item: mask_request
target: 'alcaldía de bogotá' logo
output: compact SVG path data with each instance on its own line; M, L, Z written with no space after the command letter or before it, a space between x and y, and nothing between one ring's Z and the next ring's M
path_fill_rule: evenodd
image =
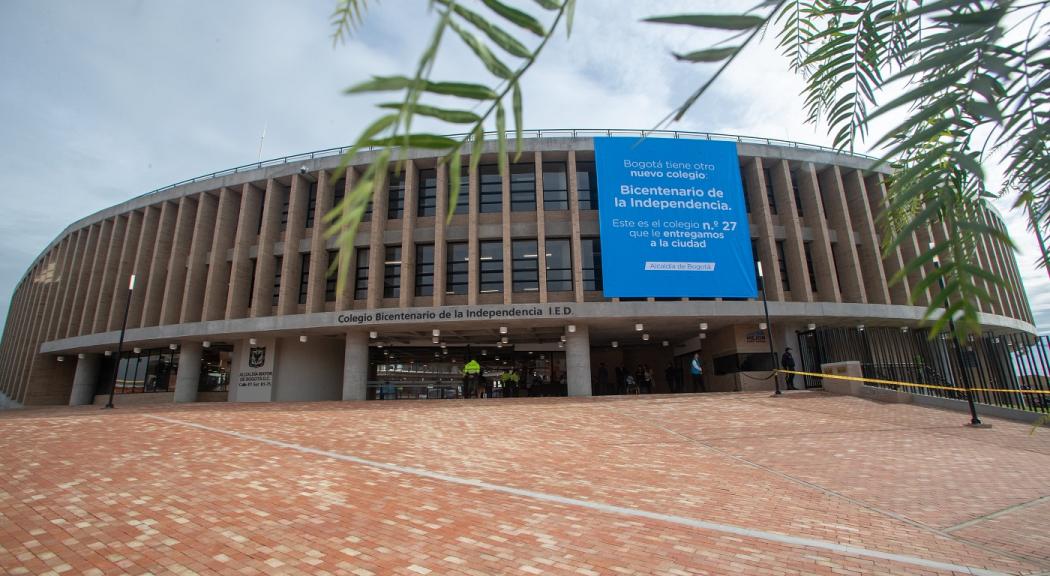
M251 347L248 362L249 368L259 368L265 365L266 347Z

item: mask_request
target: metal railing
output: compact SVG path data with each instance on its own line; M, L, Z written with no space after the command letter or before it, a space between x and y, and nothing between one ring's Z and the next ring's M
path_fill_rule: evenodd
M875 161L879 158L862 154L845 152L834 148L779 139L735 135L710 132L702 132L666 130L612 129L537 129L535 130L523 130L523 137L531 139L556 138L589 138L604 136L655 136L682 139L696 139L768 145L832 153ZM353 146L341 146L270 159L238 166L187 179L141 194L135 198L145 197L185 185L248 171L346 154ZM446 135L454 139L467 138L471 134L462 133ZM498 131L485 132L485 140L497 137ZM376 147L365 147L361 151L374 151ZM508 138L513 138L514 131L507 131Z
M850 328L825 328L816 330L814 350L804 349L803 358L806 371L819 372L819 364L853 360L860 362L866 378L927 385L932 387L919 387L902 384L866 383L866 385L902 391L915 394L962 400L966 398L966 388L970 387L975 403L1046 413L1050 413L1050 372L1050 336L1036 336L1020 333L1000 335L989 334L960 340L957 350L955 340L946 332L931 340L926 329L903 332L894 328L872 328L862 331Z

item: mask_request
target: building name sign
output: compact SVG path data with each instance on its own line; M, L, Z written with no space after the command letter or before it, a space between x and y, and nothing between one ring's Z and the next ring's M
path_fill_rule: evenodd
M575 316L572 306L558 304L556 305L530 305L522 306L490 305L450 307L440 309L373 311L357 313L353 312L340 313L337 317L337 323L358 325L397 322L417 322L449 320L474 320L552 318L565 318Z

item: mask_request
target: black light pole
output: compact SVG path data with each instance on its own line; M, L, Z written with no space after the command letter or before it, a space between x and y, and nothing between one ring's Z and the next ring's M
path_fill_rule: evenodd
M775 387L775 395L781 395L782 393L779 384L779 378L777 372L777 359L772 340L772 329L768 312L768 305L766 293L765 283L761 261L757 261L757 270L760 281L761 287L763 305L765 320L765 324L767 332L767 339L772 360L774 365L773 368L774 373L773 376Z
M949 315L949 327L954 344L958 363L962 374L963 383L971 417L971 425L976 426L981 425L981 421L977 414L970 387L969 378L953 318L949 311L949 302L945 297L945 313ZM945 283L942 275L938 275L938 283L942 293L945 288ZM940 266L939 257L935 255L933 259L933 264L935 269L939 270ZM932 242L930 246L931 251L934 246Z
M111 409L115 407L113 403L119 368L119 364L123 341L124 341L127 320L135 282L135 275L133 274L130 278L126 303L121 330L115 357L114 360L113 381L111 386L111 390L108 402L104 408Z

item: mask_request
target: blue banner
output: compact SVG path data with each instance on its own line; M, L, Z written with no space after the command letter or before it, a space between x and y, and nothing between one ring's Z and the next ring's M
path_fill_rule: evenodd
M608 297L755 297L757 293L748 221L735 142L626 137L594 137L599 196L599 209L604 295Z

